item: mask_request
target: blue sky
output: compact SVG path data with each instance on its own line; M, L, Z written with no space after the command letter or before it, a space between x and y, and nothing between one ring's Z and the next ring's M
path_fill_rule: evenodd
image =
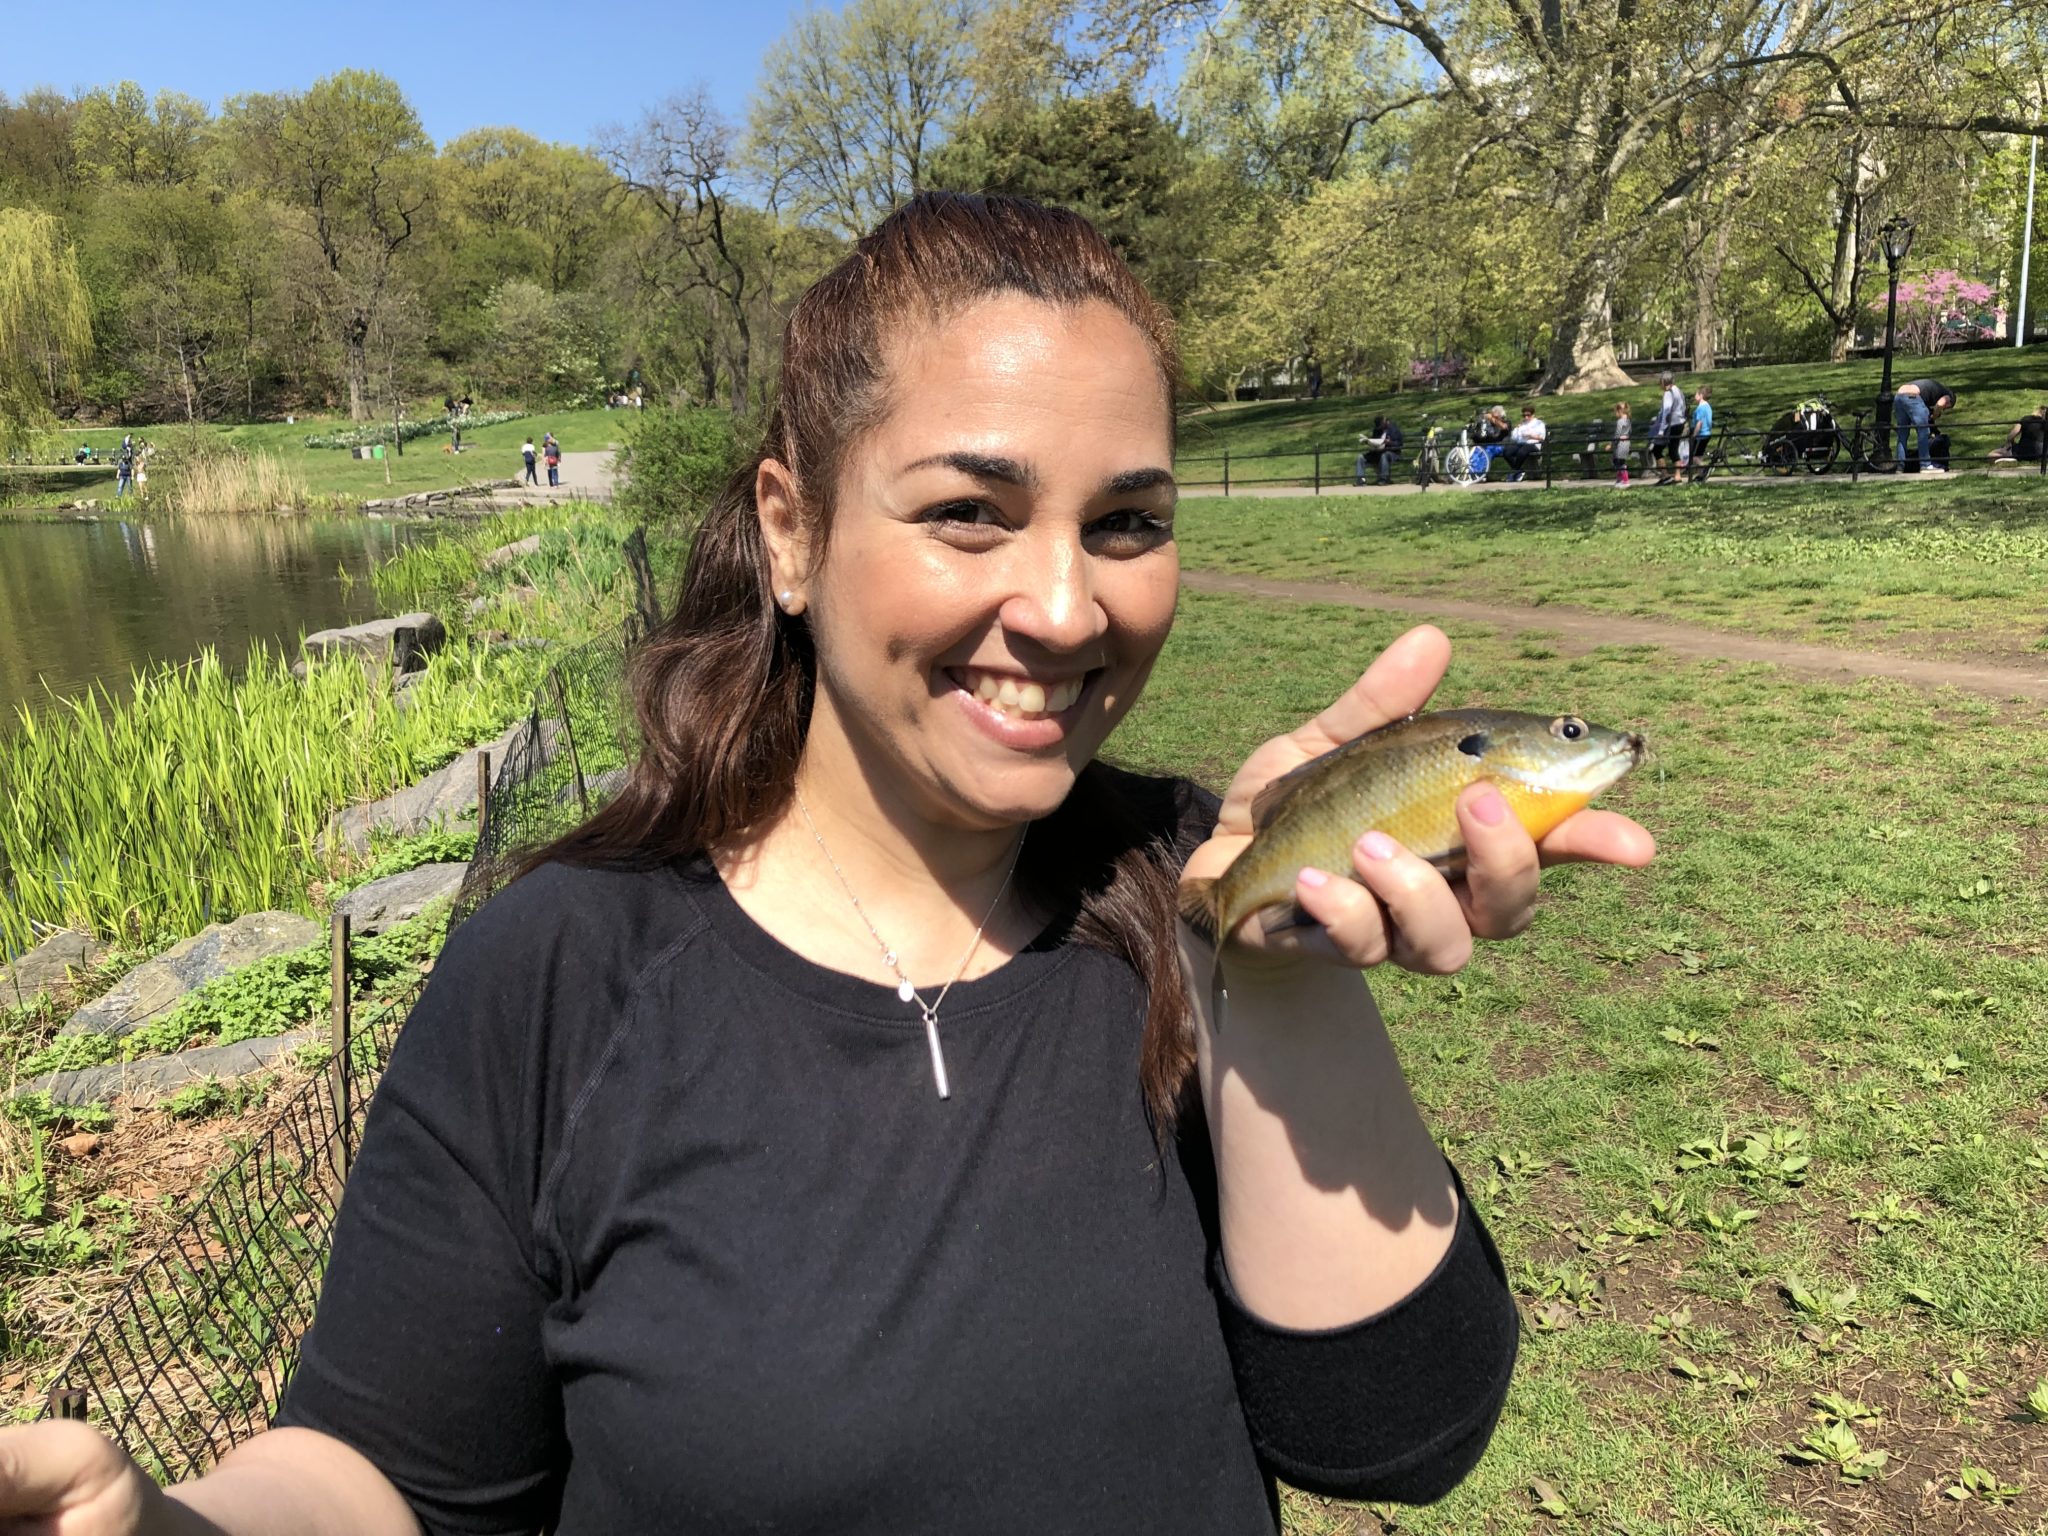
M340 67L369 67L397 79L437 143L474 127L511 125L551 140L587 144L602 124L632 121L644 107L672 92L704 82L727 112L740 118L767 49L804 6L797 0L604 0L586 7L530 0L360 0L334 7L252 0L102 0L85 9L23 0L11 8L0 53L0 89L13 97L39 84L70 91L132 78L150 92L169 86L216 105L223 96L244 91L300 88Z

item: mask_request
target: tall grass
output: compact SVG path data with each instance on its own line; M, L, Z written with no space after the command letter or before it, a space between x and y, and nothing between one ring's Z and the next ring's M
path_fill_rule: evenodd
M305 508L312 498L302 474L280 455L259 451L193 455L172 467L171 505L179 512L225 514L258 513Z
M431 659L402 712L393 705L380 679L347 658L314 668L302 684L277 652L258 647L237 678L209 651L192 663L138 671L131 698L119 701L102 689L18 717L0 749L0 951L30 943L37 925L69 925L107 936L185 934L245 911L305 906L308 886L323 871L323 829L332 811L410 783L518 715L544 668L545 656L456 645Z

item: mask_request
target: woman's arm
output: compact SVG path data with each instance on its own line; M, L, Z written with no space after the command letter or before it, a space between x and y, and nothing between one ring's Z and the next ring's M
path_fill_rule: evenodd
M125 1452L87 1425L54 1421L0 1432L0 1518L10 1530L23 1520L78 1536L420 1536L420 1527L396 1490L368 1461L336 1439L312 1431L284 1429L263 1434L237 1448L211 1474L168 1490L159 1489Z

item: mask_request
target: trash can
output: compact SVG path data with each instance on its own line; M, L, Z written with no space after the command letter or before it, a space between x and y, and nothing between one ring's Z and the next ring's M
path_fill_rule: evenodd
M373 445L371 456L375 459L380 460L385 459L385 446L381 444Z

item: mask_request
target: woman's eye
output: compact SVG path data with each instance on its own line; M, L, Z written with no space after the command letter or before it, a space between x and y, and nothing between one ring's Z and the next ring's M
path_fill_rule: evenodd
M941 504L927 510L923 515L923 521L934 524L984 524L999 521L1000 515L995 507L983 502L960 501Z
M1088 525L1088 533L1103 541L1126 546L1147 545L1161 541L1171 535L1171 522L1151 512L1138 509L1120 509L1095 520Z

